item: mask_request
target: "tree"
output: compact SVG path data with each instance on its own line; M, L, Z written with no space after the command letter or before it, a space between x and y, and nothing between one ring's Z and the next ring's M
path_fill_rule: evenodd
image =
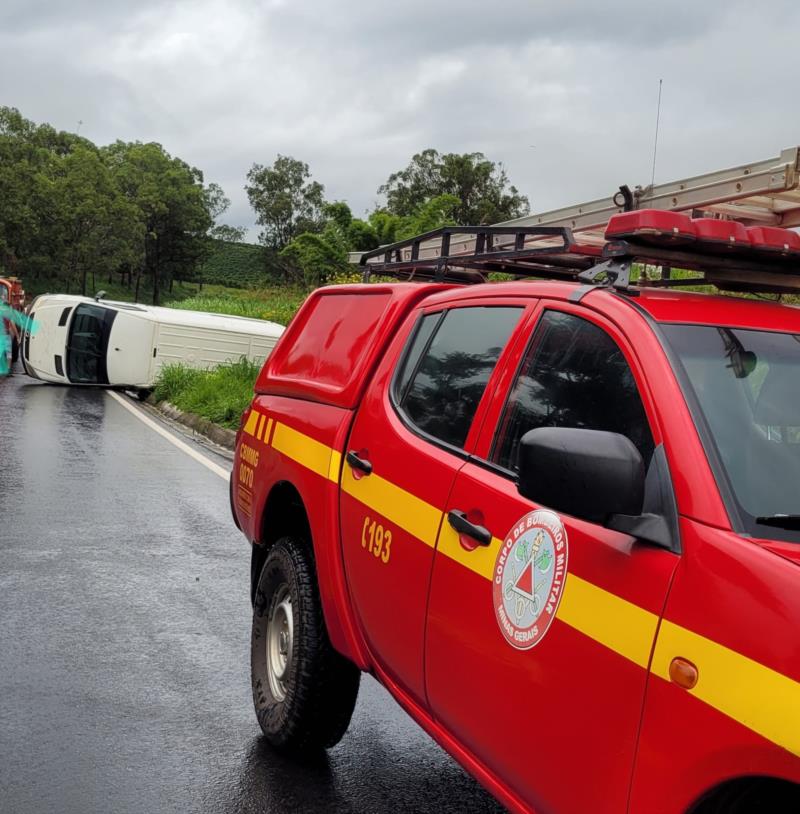
M212 182L207 185L203 192L207 210L210 217L215 221L230 208L230 199L225 196L223 189L217 184Z
M199 170L168 154L159 143L124 143L119 141L105 149L105 155L120 189L137 208L143 228L143 264L137 269L135 298L138 299L140 280L143 273L152 279L153 304L159 304L161 286L176 277L186 279L209 250L206 236L213 223L210 207L219 196L212 190L211 195L203 185L203 175Z
M243 227L236 227L225 224L220 224L212 227L209 234L214 239L231 243L244 242L246 235L246 229Z
M317 286L329 281L336 275L351 272L352 268L348 261L348 252L354 248L354 237L363 236L362 226L369 230L369 224L354 218L348 205L344 202L332 202L322 206L323 228L317 232L303 232L292 239L280 252L280 256L301 279L304 285Z
M461 154L452 153L441 155L435 149L427 149L413 156L407 168L392 174L378 192L387 196L387 213L405 217L411 216L418 212L420 207L433 198L443 195L452 195L460 201L451 214L458 225L474 225L499 222L528 214L529 200L510 184L503 166L489 160L480 152Z
M286 246L294 237L302 233L319 231L321 227L324 187L316 181L311 181L308 165L291 157L279 155L271 167L255 164L247 174L248 183L245 187L250 203L257 215L257 223L264 228L259 237L264 245L279 250Z
M412 214L400 219L396 234L396 239L401 240L448 225L456 225L456 216L460 203L458 198L450 194L442 194L434 197L420 204Z
M82 295L87 293L87 275L91 272L93 285L95 273L137 263L141 255L142 228L135 205L124 197L113 181L111 173L96 149L78 145L66 155L51 154L46 170L37 175L38 194L47 222L46 232L50 246L50 255L56 267L63 269L68 281L78 281Z

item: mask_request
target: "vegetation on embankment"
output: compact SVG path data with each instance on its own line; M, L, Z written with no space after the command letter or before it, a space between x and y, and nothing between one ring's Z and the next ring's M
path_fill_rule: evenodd
M297 286L272 286L257 290L224 289L217 292L203 292L177 302L170 303L170 307L269 320L284 325L289 322L309 292Z
M261 366L243 358L236 362L226 363L208 371L192 369L182 365L168 365L163 369L154 391L155 401L168 401L182 411L193 413L229 429L237 429L241 414L252 400L254 384Z

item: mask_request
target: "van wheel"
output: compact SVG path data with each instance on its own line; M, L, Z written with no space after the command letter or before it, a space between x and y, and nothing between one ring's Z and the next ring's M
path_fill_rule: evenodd
M303 754L334 746L343 736L349 724L356 701L361 671L332 648L325 626L313 563L305 546L293 537L283 537L270 550L261 572L255 596L251 642L251 676L254 705L259 724L269 743L277 749L296 754Z

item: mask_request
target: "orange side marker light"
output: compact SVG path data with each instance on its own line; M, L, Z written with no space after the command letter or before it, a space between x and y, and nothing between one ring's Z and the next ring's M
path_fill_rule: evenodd
M695 687L699 678L699 672L696 666L692 662L680 657L672 658L669 668L669 674L670 678L674 683L683 688L689 690Z

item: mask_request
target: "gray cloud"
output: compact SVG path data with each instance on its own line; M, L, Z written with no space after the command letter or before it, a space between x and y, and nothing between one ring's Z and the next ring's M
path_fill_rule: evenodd
M389 3L311 0L197 0L170 4L106 2L6 1L0 11L0 103L17 106L27 117L73 131L82 120L81 132L101 144L120 139L154 140L204 171L206 180L220 182L233 202L227 221L251 226L253 218L242 187L252 162L271 163L279 151L306 161L331 198L347 200L358 214L375 205L377 187L416 152L430 145L442 151L480 150L505 164L512 181L529 196L535 209L546 209L612 193L619 183L645 183L650 177L657 83L663 77L664 89L657 179L664 180L768 156L800 140L800 119L790 98L796 70L800 6L787 2L668 3L507 0L491 6L477 0Z

